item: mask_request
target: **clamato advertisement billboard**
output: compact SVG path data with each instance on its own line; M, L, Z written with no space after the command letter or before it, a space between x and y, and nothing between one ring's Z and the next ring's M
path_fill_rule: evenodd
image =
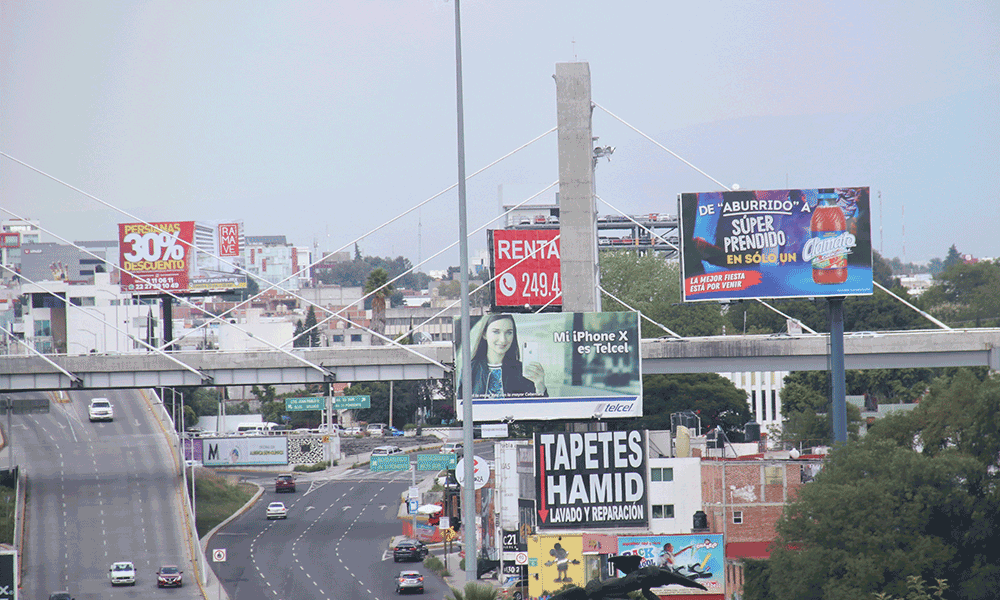
M539 528L592 528L647 527L648 519L646 472L647 450L645 430L620 431L534 433L536 498Z
M245 244L241 222L183 221L119 224L120 266L122 291L134 293L160 293L164 291L176 294L209 291L225 292L246 287L245 265L241 254Z
M711 301L768 298L783 298L870 295L873 291L869 188L865 187L692 193L679 195L679 207L684 301Z
M524 307L561 306L561 261L558 229L542 230L488 230L491 261L496 277L493 284L494 307Z
M638 314L629 312L609 313L546 313L524 314L493 313L471 318L471 365L465 365L462 356L461 320L455 317L456 396L458 416L463 414L462 376L467 366L471 372L474 421L533 420L632 417L642 416L641 359L639 350L640 334Z

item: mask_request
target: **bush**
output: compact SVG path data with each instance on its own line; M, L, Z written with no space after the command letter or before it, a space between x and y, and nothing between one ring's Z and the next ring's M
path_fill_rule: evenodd
M203 536L214 527L237 512L245 504L252 498L257 488L251 484L233 484L228 482L225 477L218 475L209 469L198 469L195 477L196 497L196 527L199 537ZM188 479L188 486L190 494L191 479Z
M321 461L312 465L296 465L293 469L293 471L298 472L314 472L323 470L327 468L331 465L330 461ZM333 466L337 466L337 461L333 461Z
M442 577L450 576L443 561L438 557L434 555L430 555L425 558L423 563L426 568Z

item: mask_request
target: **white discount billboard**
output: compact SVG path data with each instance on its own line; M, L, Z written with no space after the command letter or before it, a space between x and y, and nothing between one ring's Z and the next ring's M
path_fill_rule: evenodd
M494 285L494 307L515 307L562 306L559 229L540 230L488 230L490 255L495 276Z
M119 242L122 291L135 293L167 291L174 294L205 291L227 291L246 287L245 265L241 254L245 244L241 222L189 221L172 221L168 222L119 224Z
M203 438L203 464L207 466L246 465L281 465L288 464L288 453L287 449L288 441L284 436L243 436L228 438Z

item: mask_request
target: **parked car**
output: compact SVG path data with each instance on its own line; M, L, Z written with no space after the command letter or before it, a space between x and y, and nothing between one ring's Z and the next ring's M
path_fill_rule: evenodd
M344 433L347 435L362 435L364 431L362 427L358 426L352 426L344 429Z
M528 581L526 577L516 576L511 576L502 583L498 591L497 600L522 600L528 597Z
M366 428L366 433L371 436L380 436L384 435L388 427L385 423L369 423Z
M113 407L108 398L102 397L91 399L88 411L90 422L99 421L113 421Z
M112 586L119 585L135 585L135 568L133 563L129 561L120 561L114 563L109 570L109 576Z
M442 454L455 454L463 452L463 442L447 442L440 448L439 453Z
M400 437L405 435L404 431L397 429L394 427L389 427L386 432L385 435L393 437Z
M183 584L182 576L183 572L176 565L163 565L157 572L157 588L170 587L181 587Z
M74 600L68 591L57 591L59 592L54 592L49 595L49 600Z
M414 591L423 595L424 590L423 583L423 575L418 571L401 571L397 577L396 592L398 595L406 591Z
M373 449L371 453L372 456L385 456L389 455L398 454L402 452L401 448L397 446L390 446L380 446Z
M296 486L294 476L290 474L280 474L275 480L275 493L288 492L294 493L296 490Z
M287 507L281 502L271 502L267 508L266 514L268 520L275 519L287 519Z
M394 546L393 551L393 556L394 562L407 561L422 561L427 555L429 551L425 544L419 540L403 539Z

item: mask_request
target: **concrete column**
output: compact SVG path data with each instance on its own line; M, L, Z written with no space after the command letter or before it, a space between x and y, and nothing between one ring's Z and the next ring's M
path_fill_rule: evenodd
M563 310L567 312L599 312L601 308L597 241L596 214L593 179L593 146L591 117L592 111L589 63L556 63L557 116L558 134L561 269L563 300Z

